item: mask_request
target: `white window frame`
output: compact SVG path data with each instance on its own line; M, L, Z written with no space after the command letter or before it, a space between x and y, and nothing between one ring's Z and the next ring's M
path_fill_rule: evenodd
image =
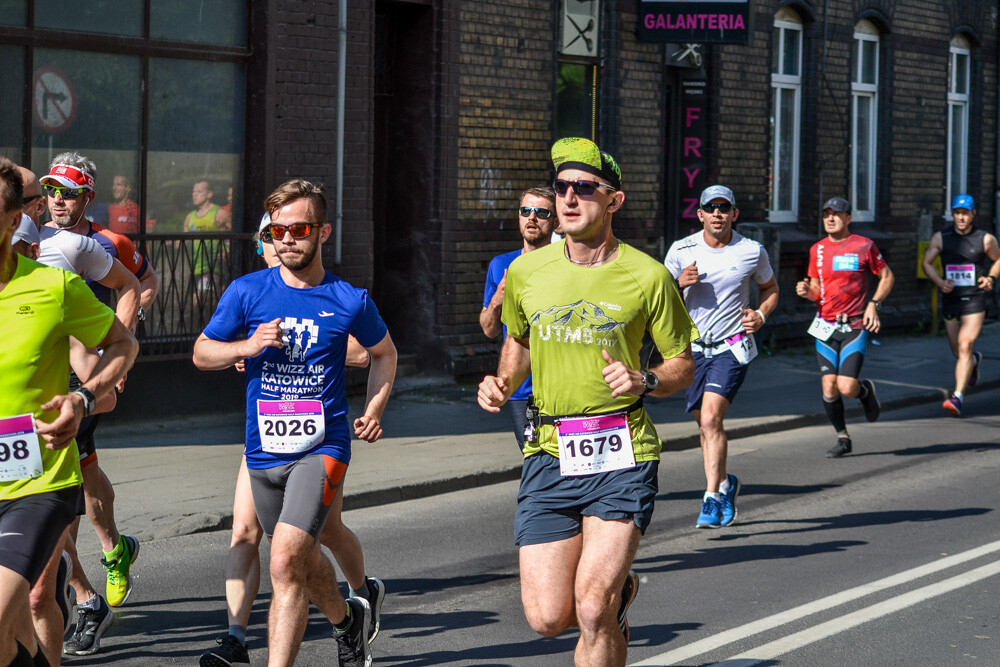
M798 221L802 83L803 24L797 14L787 7L782 9L775 15L774 26L774 43L773 48L777 49L777 61L780 69L784 64L784 50L787 30L797 32L798 50L797 74L771 73L772 98L772 107L775 111L772 142L770 147L771 155L771 182L769 208L769 222L794 222ZM781 120L779 98L787 95L793 95L793 126L791 130L792 158L791 183L780 182L780 173L783 166L780 162L780 141L787 128L782 127ZM790 209L776 209L779 196L784 188L790 189L791 205Z
M957 35L951 40L949 52L949 85L947 99L948 106L947 133L947 168L945 189L944 218L951 220L950 203L954 195L967 192L968 188L969 104L971 77L971 45L965 37ZM957 147L953 145L953 128L956 117L960 118L965 131L959 139L960 143ZM959 58L966 58L965 81L958 81L958 62ZM958 180L958 192L953 192L952 182ZM959 157L957 161L953 159L957 151Z
M852 219L859 222L875 221L876 200L878 105L880 42L878 30L870 21L864 19L855 26L855 69L851 87L852 96L851 147L851 189ZM858 135L859 126L858 109L862 99L870 99L870 114L866 128L868 139L865 146L860 146ZM866 43L875 43L873 68L875 81L871 83L862 83L862 73L864 69L864 48ZM864 202L859 199L859 158L866 153L869 157L866 187L868 196Z

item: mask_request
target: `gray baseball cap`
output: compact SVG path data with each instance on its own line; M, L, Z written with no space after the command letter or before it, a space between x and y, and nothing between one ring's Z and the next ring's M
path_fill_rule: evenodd
M260 221L258 233L262 231L271 225L271 219L269 213L265 213Z
M32 219L27 215L22 213L19 225L12 235L11 240L11 245L15 244L19 241L24 241L30 244L36 244L40 243L39 231Z
M704 189L700 197L700 205L704 205L717 198L722 198L729 202L732 206L736 206L735 198L732 190L727 187L720 185L713 185Z
M846 212L850 213L851 209L850 204L847 200L841 197L833 197L825 202L820 210L823 211L829 209L835 212Z

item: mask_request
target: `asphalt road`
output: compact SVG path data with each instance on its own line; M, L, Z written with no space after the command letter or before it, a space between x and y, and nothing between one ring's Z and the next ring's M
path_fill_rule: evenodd
M829 427L813 427L734 441L730 446L730 470L743 479L739 518L732 528L709 531L694 529L703 483L699 450L665 454L660 470L660 492L653 524L642 541L635 566L643 582L629 615L632 631L628 664L659 665L1000 665L1000 525L996 511L1000 501L1000 417L995 415L996 391L970 396L962 419L947 418L933 405L886 413L878 424L851 423L856 454L838 461L822 456L833 443ZM383 611L383 630L373 647L376 664L416 667L435 665L571 665L574 633L553 639L536 638L521 615L512 521L516 483L504 484L345 513L345 519L365 544L369 572L385 579L389 592ZM72 665L197 665L197 656L224 632L223 576L229 533L212 532L145 543L136 567L137 587L95 656L65 658ZM335 646L326 621L313 613L298 665L336 665ZM264 645L268 583L265 578L249 632L253 665L266 664ZM95 553L89 552L87 567L96 582L100 580Z

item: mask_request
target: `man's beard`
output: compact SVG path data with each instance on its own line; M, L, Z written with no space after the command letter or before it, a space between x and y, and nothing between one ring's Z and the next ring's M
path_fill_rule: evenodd
M63 229L70 228L76 225L83 216L83 213L77 220L73 220L71 215L62 216L52 216L52 220L58 227Z
M314 259L319 249L319 245L317 244L300 254L291 254L278 252L279 261L287 268L294 271L305 269Z

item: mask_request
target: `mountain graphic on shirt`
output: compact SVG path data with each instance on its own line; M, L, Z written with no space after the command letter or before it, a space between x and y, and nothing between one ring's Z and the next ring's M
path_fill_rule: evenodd
M557 306L536 313L531 319L531 325L542 324L554 324L574 328L586 327L596 332L609 332L614 331L622 327L623 323L616 321L607 316L602 308L585 300L580 300L572 304Z

